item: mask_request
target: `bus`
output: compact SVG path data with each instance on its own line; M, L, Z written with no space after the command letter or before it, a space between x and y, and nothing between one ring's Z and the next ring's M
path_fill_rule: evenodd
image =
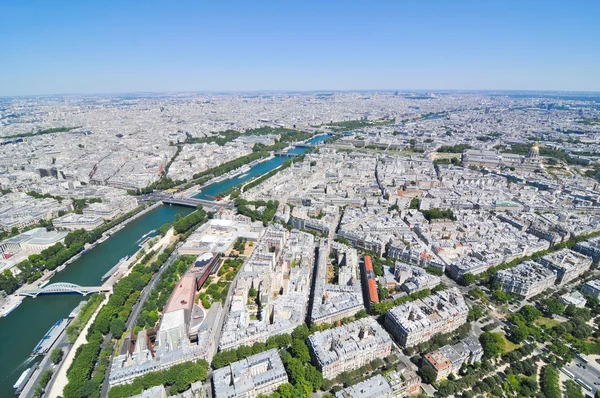
M582 387L591 392L592 391L593 391L592 387L590 386L581 379L580 378L576 378L575 381L582 386Z
M577 358L579 358L583 363L587 364L588 362L588 361L582 354L578 353L576 353Z

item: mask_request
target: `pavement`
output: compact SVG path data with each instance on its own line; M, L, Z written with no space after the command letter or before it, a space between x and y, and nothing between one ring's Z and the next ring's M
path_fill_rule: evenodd
M66 332L64 332L57 347L61 347L65 352L63 360L55 370L55 374L46 389L48 397L52 398L57 397L62 395L64 388L68 382L67 376L67 372L74 358L78 348L82 345L87 343L87 334L90 327L94 321L101 308L108 302L108 296L106 296L102 303L98 307L78 336L75 342L72 346L68 343L68 337Z

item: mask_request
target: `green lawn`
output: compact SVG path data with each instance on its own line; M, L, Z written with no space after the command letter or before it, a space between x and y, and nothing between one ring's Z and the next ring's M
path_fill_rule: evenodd
M505 334L502 334L505 341L506 353L516 350L515 349L521 348L519 347L521 346L512 342L507 339Z
M550 318L543 317L541 318L536 320L534 323L541 326L543 325L549 328L553 328L552 327L561 323L560 321Z

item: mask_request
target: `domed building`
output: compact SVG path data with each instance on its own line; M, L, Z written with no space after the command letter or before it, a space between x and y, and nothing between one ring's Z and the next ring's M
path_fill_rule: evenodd
M538 142L533 144L526 156L508 153L499 153L495 151L482 150L478 149L470 149L465 151L462 156L463 165L468 166L479 166L496 168L497 167L513 167L522 171L533 171L541 167L540 151Z
M534 142L536 143L531 147L527 156L528 159L535 159L539 160L539 144L538 142Z

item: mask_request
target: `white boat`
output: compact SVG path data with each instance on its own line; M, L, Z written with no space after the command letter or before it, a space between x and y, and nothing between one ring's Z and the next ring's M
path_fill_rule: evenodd
M5 311L2 315L2 317L6 317L7 316L17 308L17 307L21 305L22 301L18 301L18 302L14 304Z
M43 282L38 285L38 288L42 288L46 286L46 285L51 281L47 280Z
M249 173L245 173L240 175L239 174L238 178L241 179L247 176L248 174Z

